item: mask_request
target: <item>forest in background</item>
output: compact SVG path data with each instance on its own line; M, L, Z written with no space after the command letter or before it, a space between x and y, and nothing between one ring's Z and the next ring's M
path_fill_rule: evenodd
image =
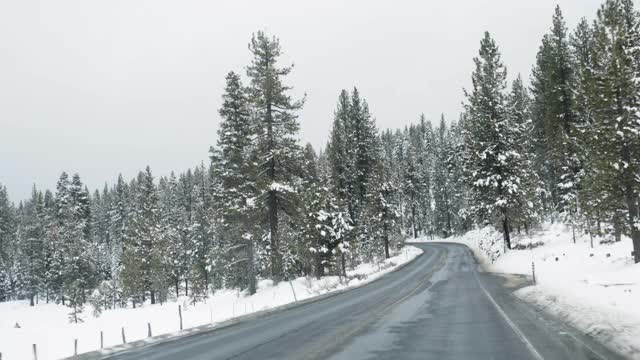
M70 306L70 321L76 321L88 302L98 310L162 302L184 295L197 303L219 288L240 288L255 293L257 279L267 278L280 281L299 276L345 275L347 269L364 262L377 262L390 256L408 237L428 236L447 237L481 225L493 224L503 232L505 248L510 249L512 233L524 233L546 221L565 222L576 233L587 233L602 242L620 241L624 234L633 240L635 262L640 261L639 193L640 189L640 17L631 0L606 0L592 21L584 19L570 32L558 7L553 15L549 33L543 37L528 87L518 75L509 83L498 46L488 32L482 37L470 88L465 93L465 109L457 121L440 120L436 126L423 117L404 129L379 131L367 103L356 87L339 93L328 143L322 151L298 143L298 113L306 99L292 99L286 79L292 68L277 62L282 51L278 39L258 31L248 44L252 59L243 76L234 72L227 74L217 140L210 150L210 161L182 172L156 178L148 166L133 179L118 178L116 183L92 192L82 182L79 175L62 173L54 191L34 188L30 199L12 204L4 187L0 186L0 300L29 299L32 304L52 301Z

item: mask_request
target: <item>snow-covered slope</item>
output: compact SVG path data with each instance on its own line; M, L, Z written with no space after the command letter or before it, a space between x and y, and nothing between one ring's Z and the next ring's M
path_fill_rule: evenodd
M179 332L178 304L183 306L183 324L185 329L208 324L216 324L235 317L258 311L272 308L294 302L294 290L297 300L302 300L337 290L359 286L372 281L419 256L423 251L413 246L405 246L397 255L378 264L363 264L352 270L348 271L349 283L341 283L337 276L329 276L319 279L301 277L290 282L281 282L275 286L271 280L261 280L256 294L249 296L234 290L219 291L204 303L190 304L187 298L162 305L148 305L134 309L125 309L107 310L98 318L91 316L91 309L86 309L82 324L70 324L68 318L69 308L60 305L40 303L34 307L29 307L28 302L20 301L0 303L0 351L3 360L32 359L32 344L37 344L38 360L56 359L73 355L74 351L74 339L78 339L78 352L81 353L98 349L100 345L100 331L104 331L104 347L122 344L121 328L124 327L127 342L143 339L147 337L147 323L151 323L153 336Z
M536 285L523 288L515 294L519 297L561 318L624 355L640 360L640 264L634 264L631 256L632 246L630 238L623 238L621 242L610 244L600 244L595 238L592 249L589 235L578 235L574 245L571 230L560 224L547 224L530 236L516 236L514 243L528 249L507 251L504 255L502 234L489 227L472 231L463 236L444 240L466 244L472 249L487 271L532 275L532 263L535 264Z

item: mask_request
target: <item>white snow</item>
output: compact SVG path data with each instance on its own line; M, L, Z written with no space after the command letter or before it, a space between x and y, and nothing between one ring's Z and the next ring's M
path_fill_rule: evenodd
M634 264L631 254L632 248L631 239L624 237L620 242L601 245L595 237L592 249L589 235L576 233L576 243L573 242L571 229L561 224L547 224L530 236L516 236L513 244L528 245L545 244L525 250L510 250L505 255L502 234L489 227L471 231L463 236L442 240L466 244L471 248L485 269L493 272L532 275L532 263L535 263L536 285L517 290L516 295L558 317L626 357L640 359L640 264Z
M129 308L125 309L107 310L98 318L92 317L89 305L83 314L84 324L69 324L68 317L69 309L61 305L40 303L34 307L29 307L26 301L16 301L0 303L0 351L3 360L32 359L32 344L37 344L38 356L40 360L57 359L74 355L74 339L78 339L78 353L99 349L100 330L104 333L104 347L122 344L121 327L125 328L127 342L143 339L147 337L147 323L151 323L153 336L170 333L178 333L179 329L178 304L182 305L184 329L202 325L219 323L234 317L295 302L292 287L298 300L302 300L330 292L360 286L374 280L419 256L423 251L413 246L405 246L395 257L373 264L363 264L347 272L349 283L341 283L337 276L327 276L319 280L309 277L297 278L290 283L282 282L274 286L271 280L259 281L257 293L250 297L236 290L219 290L204 303L190 304L187 297L162 305L147 305L134 309ZM21 328L15 327L17 322Z

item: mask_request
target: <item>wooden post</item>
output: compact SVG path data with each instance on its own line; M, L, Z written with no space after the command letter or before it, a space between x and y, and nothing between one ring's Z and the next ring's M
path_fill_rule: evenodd
M104 347L104 341L103 332L101 329L100 334L100 349L103 349Z
M179 314L179 322L181 332L183 330L183 326L182 311L181 305L178 306Z
M151 325L150 323L146 324L148 325L148 337L152 337L152 332Z
M291 280L289 280L289 283L293 293L294 298L294 302L297 302L297 297L293 286Z
M126 344L126 341L125 330L123 326L121 329L122 340L123 344Z
M37 352L37 348L36 344L32 344L33 355L33 359L36 360L38 359Z
M78 339L74 339L74 356L77 356L78 354Z
M532 261L532 275L534 286L536 283L535 266L535 265L534 261L533 263Z

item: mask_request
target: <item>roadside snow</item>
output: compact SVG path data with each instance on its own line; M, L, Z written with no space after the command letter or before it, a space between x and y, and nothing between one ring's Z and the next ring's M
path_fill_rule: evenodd
M96 350L100 347L100 331L104 332L104 347L122 344L121 327L125 327L126 341L130 342L147 338L147 323L151 324L153 336L170 333L179 334L178 304L182 305L184 329L210 324L216 324L235 317L295 302L293 290L298 301L339 290L356 287L370 282L423 254L421 249L406 245L397 255L377 264L363 264L347 272L350 282L342 284L337 276L329 276L319 279L302 277L275 285L269 280L259 281L256 295L250 296L236 290L219 290L204 303L190 304L188 298L160 305L147 305L134 309L129 308L125 309L107 310L98 318L93 317L89 305L85 310L82 324L69 324L68 317L69 309L61 305L40 303L34 307L29 307L26 301L17 301L0 303L0 352L2 360L32 359L32 344L37 344L38 360L57 359L74 355L74 339L78 339L78 353Z
M532 263L535 263L536 285L523 288L516 292L517 296L558 317L627 357L640 359L640 264L634 264L631 256L632 244L630 239L624 238L619 243L599 244L596 238L592 249L589 236L578 234L574 245L571 230L560 224L547 224L530 236L516 236L513 243L527 249L504 252L502 234L489 227L471 231L462 236L444 240L468 245L486 270L493 272L532 275Z

